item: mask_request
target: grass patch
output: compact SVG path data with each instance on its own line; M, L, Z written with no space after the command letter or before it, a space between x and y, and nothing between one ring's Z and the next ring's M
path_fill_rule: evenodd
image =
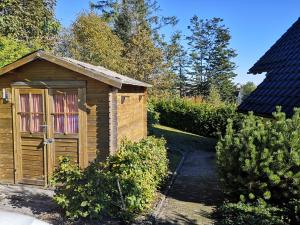
M216 139L215 138L211 138L205 137L187 132L161 125L155 125L151 128L151 132L156 136L159 137L163 137L167 140L167 144L170 150L176 150L185 151L190 150L195 150L195 149L207 151L214 151L216 143Z

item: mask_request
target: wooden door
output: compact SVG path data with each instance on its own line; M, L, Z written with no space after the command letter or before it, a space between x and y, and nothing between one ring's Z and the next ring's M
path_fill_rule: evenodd
M19 146L19 153L16 167L17 167L20 176L18 182L21 183L39 185L45 185L46 177L46 149L44 144L45 136L45 130L44 126L46 125L45 106L45 93L43 89L18 89L16 97L17 108L17 113L16 117L17 121L17 135L18 139L17 142Z
M50 110L50 115L51 115L49 123L50 123L49 137L53 139L51 154L52 161L49 169L53 171L58 165L60 157L69 157L72 162L79 165L81 160L80 157L80 132L86 132L80 129L80 124L82 119L79 112L80 104L81 99L80 98L79 89L50 89L49 92L50 102L49 100Z
M64 89L58 88L32 88L27 86L23 88L19 87L13 89L14 107L13 105L14 143L15 182L20 183L38 185L48 185L50 177L57 166L60 156L65 156L70 157L71 161L77 164L81 167L87 166L87 135L86 131L87 121L87 117L85 107L85 87L79 88L73 88L69 87Z

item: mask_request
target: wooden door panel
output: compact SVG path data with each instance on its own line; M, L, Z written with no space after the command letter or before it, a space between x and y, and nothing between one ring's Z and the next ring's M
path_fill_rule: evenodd
M69 157L72 163L78 164L79 162L79 156L78 139L61 138L59 139L55 139L54 146L55 144L55 165L57 168L59 161L59 157Z
M44 185L45 176L44 165L44 151L43 138L39 138L21 137L22 160L21 165L22 163L22 178L21 183L40 185Z

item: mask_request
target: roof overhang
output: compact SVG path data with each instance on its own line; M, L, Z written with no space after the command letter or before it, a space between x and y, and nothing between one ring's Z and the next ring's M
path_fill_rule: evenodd
M28 63L37 59L42 59L63 67L75 72L82 74L99 81L120 89L122 86L122 81L119 79L112 77L105 75L107 74L96 72L94 71L80 66L69 61L65 60L62 58L39 50L32 53L16 61L1 68L0 69L0 75L2 75L22 66Z

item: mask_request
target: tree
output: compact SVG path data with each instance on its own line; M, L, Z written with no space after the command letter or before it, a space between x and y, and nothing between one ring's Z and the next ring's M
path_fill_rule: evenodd
M18 59L27 54L32 50L23 43L19 41L17 41L12 38L1 36L0 37L0 67L2 67L8 64L13 62Z
M187 52L184 47L181 43L182 39L181 32L177 32L171 37L171 41L169 45L167 45L166 56L166 60L170 67L170 71L174 73L176 76L176 89L178 89L181 97L185 96L187 91L187 87L186 80L187 82L188 65Z
M207 102L209 102L211 104L215 106L217 106L221 105L222 101L221 102L221 97L218 89L213 85L210 87L209 94L207 97Z
M9 36L17 40L26 42L29 46L39 43L41 47L48 49L52 48L56 40L56 36L58 32L59 28L59 22L55 18L54 12L54 8L56 4L56 0L5 0L0 2L0 34L3 36Z
M104 1L99 1L95 4L92 4L92 8L99 10L101 14L111 26L114 32L123 42L125 47L124 56L128 63L128 76L147 82L152 83L154 86L151 93L161 94L170 91L174 86L175 77L170 68L169 64L166 60L167 56L164 50L165 43L162 36L158 33L159 28L166 24L175 23L176 18L170 17L160 17L156 15L156 11L160 8L155 0L124 0L120 1L116 0L102 0Z
M236 75L233 71L235 68L235 64L232 60L236 55L235 51L229 47L231 37L228 29L222 24L223 20L219 18L214 18L207 20L201 20L198 16L194 16L191 20L191 25L187 28L191 31L191 35L187 37L189 48L190 46L190 55L191 71L190 71L192 87L192 94L197 95L208 96L210 87L214 84L220 90L221 98L224 100L230 100L234 95L235 87L232 80Z
M125 55L129 63L128 74L134 78L147 82L152 82L156 74L159 74L159 69L161 66L163 59L163 55L159 48L156 47L148 31L144 29L139 31L136 35L135 34L129 44Z
M67 45L69 50L65 53L76 59L96 65L100 65L109 69L116 71L120 73L126 73L126 62L123 58L122 55L124 48L122 41L112 32L110 28L104 20L99 16L92 12L90 13L81 13L73 24L71 30L71 34L66 31L68 35L64 40L61 40L61 45L57 47L58 51L64 56L63 52Z
M247 82L246 84L242 85L241 89L242 101L248 97L251 93L252 92L256 89L256 85L252 82Z
M163 17L156 15L160 8L156 0L101 0L91 4L91 7L100 11L102 16L108 20L112 25L113 29L122 41L123 39L125 46L134 34L135 36L140 30L144 29L148 29L151 35L155 33L163 26L171 24L171 25L175 25L177 21L176 17Z

